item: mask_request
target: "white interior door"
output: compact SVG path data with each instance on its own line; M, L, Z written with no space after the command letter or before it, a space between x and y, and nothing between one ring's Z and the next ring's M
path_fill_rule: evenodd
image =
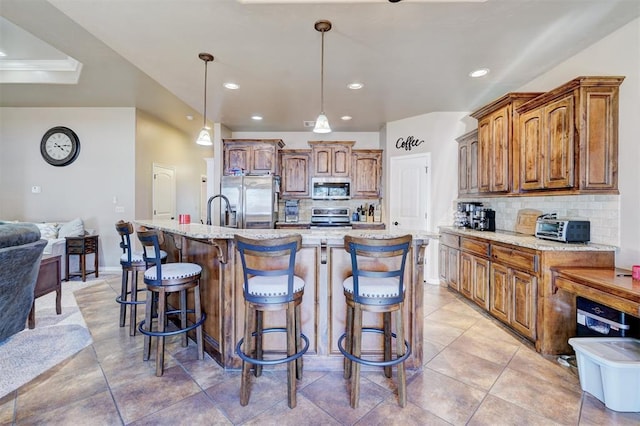
M153 220L173 220L176 216L176 189L175 166L160 165L153 163L153 190L152 188L153 197L152 203L153 207Z
M429 188L430 154L422 154L394 157L390 158L390 168L389 213L389 228L427 230L430 224L429 205L430 192Z

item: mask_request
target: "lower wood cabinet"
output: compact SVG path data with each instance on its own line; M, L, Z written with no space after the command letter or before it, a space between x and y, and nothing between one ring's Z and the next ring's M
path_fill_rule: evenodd
M575 335L575 301L562 292L553 292L551 268L565 265L614 268L615 252L611 250L596 250L587 246L560 245L556 243L548 243L548 248L541 242L536 249L494 240L491 233L457 231L441 231L439 253L440 279L451 289L457 291L481 307L516 332L534 343L537 351L543 354L564 354L573 352L567 340Z
M534 342L536 338L537 283L537 279L535 275L513 269L500 264L492 263L490 269L490 277L491 281L489 303L489 310L491 314Z

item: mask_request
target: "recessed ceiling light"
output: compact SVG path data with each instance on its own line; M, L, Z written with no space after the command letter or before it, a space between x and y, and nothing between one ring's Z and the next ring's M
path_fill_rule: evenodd
M240 88L240 86L238 84L230 82L226 82L228 83L224 83L224 87L228 89L235 90Z
M348 115L345 115L340 118L344 121L348 121L352 119L352 117Z
M7 56L5 52L1 51L0 52L0 57L5 57Z
M262 116L258 115L255 115L251 116L252 119L258 121L262 120L263 118Z
M186 115L186 119L189 121L191 121L195 118L191 115Z
M485 68L481 68L483 69L478 69L473 71L470 73L469 74L470 77L477 78L485 76L489 73L489 69Z
M348 86L347 87L352 90L356 90L360 89L364 86L362 83L355 82L348 84Z

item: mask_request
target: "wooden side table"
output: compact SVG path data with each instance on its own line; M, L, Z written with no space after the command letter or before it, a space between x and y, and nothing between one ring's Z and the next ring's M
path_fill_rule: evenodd
M40 265L38 276L34 291L34 300L28 318L28 325L29 329L33 329L35 326L35 299L56 290L56 312L59 316L61 313L61 256L43 255Z
M69 281L70 277L77 276L81 276L83 282L86 281L86 275L91 274L95 274L96 279L98 276L98 260L99 254L98 241L99 235L83 235L85 236L73 237L66 237L66 281ZM79 255L80 271L76 272L70 272L70 266L69 257L72 255ZM89 253L94 255L94 270L86 270L86 257Z

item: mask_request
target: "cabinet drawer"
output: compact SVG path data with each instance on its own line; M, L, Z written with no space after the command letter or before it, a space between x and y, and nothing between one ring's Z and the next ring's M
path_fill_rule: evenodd
M460 237L456 235L447 233L442 233L440 236L439 240L440 244L455 248L458 248L459 246Z
M489 257L489 251L490 243L487 241L478 240L469 238L462 238L460 244L460 248L465 251L485 257Z
M528 272L538 273L539 265L539 259L536 253L521 250L514 247L504 246L493 244L491 250L491 255L492 261L511 266L524 270Z

